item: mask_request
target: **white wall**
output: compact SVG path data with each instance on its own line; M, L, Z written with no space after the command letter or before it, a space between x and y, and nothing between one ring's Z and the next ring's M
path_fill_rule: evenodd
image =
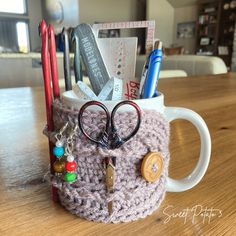
M195 36L192 38L181 39L177 38L177 24L179 23L197 21L197 19L198 9L196 5L192 5L194 6L189 6L178 8L175 9L174 13L174 17L173 36L173 43L179 46L183 46L185 50L186 51L191 54L195 53L196 33Z
M41 46L41 40L38 33L38 26L40 22L42 19L42 12L41 1L35 0L29 0L28 3L29 22L29 27L31 42L31 51L33 51L37 49Z
M138 0L118 0L120 1L114 0L79 0L80 18L80 23L87 23L92 24L95 22L111 22L128 21L132 21L137 20L137 12L136 1ZM122 36L128 36L132 35L133 31L131 34L130 30L127 30L121 33Z
M136 0L118 0L120 1L114 0L79 0L80 16L80 23L88 23L92 24L96 21L103 22L122 21L126 21L135 20L136 16Z
M159 38L163 43L164 47L169 47L173 43L173 39L174 13L174 9L170 3L166 0L147 0L147 19L154 20L155 20L156 23L155 38Z

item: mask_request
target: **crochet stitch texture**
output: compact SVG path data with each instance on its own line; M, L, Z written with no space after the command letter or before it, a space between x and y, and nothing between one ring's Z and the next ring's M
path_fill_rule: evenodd
M151 214L157 209L164 198L166 186L166 178L168 174L169 156L169 124L162 114L156 111L143 109L141 117L142 120L140 128L136 135L118 149L113 150L103 149L85 138L82 133L78 130L75 148L73 154L78 165L77 172L78 178L76 182L71 184L64 182L61 178L53 177L52 184L57 187L61 203L67 210L76 215L89 220L100 222L111 222L116 223L133 221ZM150 151L157 151L162 154L164 162L164 168L160 179L153 183L147 182L141 175L140 169L143 157ZM53 106L53 113L55 130L59 130L68 121L70 127L74 127L78 122L78 110L64 106L60 100L55 100ZM135 111L123 112L118 112L115 117L115 123L121 136L127 136L135 126L137 116ZM105 120L105 114L101 111L96 111L88 110L83 119L87 132L92 132L92 134L98 134L104 126ZM105 178L105 171L103 161L106 156L112 156L116 157L116 176L114 189L114 193L108 194L106 189ZM113 200L113 211L110 216L108 212L108 202ZM48 134L53 142L53 133Z

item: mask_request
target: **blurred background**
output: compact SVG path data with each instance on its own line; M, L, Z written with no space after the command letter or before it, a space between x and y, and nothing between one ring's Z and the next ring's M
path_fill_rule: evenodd
M46 19L47 23L51 22L54 26L57 39L63 27L73 27L81 23L87 23L92 24L96 23L124 21L155 20L156 24L155 37L161 40L165 49L165 55L170 56L178 54L178 58L168 57L163 61L163 69L171 70L176 69L185 71L189 75L197 75L198 71L204 70L201 65L201 69L193 72L193 68L191 66L200 60L204 65L204 60L197 56L208 56L210 63L213 63L214 70L206 73L219 73L217 68L222 67L221 73L225 71L225 67L229 71L236 71L236 33L235 29L236 15L236 0L230 0L121 0L20 0L0 0L0 68L1 72L0 81L0 87L25 86L35 86L42 85L41 62L40 50L41 46L41 39L38 34L38 25L42 18ZM138 54L145 54L145 29L122 30L118 33L107 35L107 37L138 37ZM62 52L60 55L60 48L58 44L58 52L59 75L63 78L62 63ZM215 56L222 60L225 66L220 62L215 63L210 57ZM140 65L143 64L144 57L140 59ZM192 56L183 58L183 54ZM191 65L184 66L181 66L189 62ZM14 70L10 69L14 66Z

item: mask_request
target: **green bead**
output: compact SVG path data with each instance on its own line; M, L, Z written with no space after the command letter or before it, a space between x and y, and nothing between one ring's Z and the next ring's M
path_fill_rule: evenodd
M67 172L64 177L65 181L68 182L74 182L75 181L77 177L75 172Z

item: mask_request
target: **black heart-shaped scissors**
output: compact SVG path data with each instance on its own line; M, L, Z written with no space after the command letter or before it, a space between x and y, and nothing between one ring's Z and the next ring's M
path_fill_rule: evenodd
M138 132L141 122L141 110L138 105L134 102L130 101L126 100L128 101L123 101L119 103L115 106L110 114L106 106L102 103L98 101L91 101L84 104L81 108L79 112L78 119L78 124L81 131L89 140L99 145L104 148L113 149L119 148L122 145L130 139ZM106 115L106 123L104 131L102 133L98 139L95 139L92 137L85 131L82 118L83 118L83 114L86 109L91 106L98 106L104 110ZM126 137L122 137L118 134L117 129L115 126L114 117L117 109L124 105L129 105L135 108L135 109L137 113L137 122L136 126L132 132Z

